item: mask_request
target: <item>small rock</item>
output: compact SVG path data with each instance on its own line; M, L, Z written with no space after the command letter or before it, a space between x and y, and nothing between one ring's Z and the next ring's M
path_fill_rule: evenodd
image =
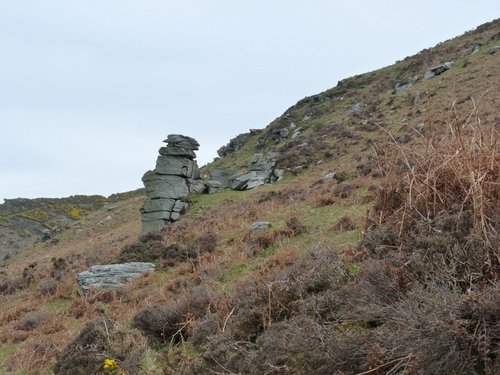
M418 75L416 75L414 76L401 84L397 83L394 89L394 92L401 92L406 90L410 88L418 79Z
M330 173L326 173L323 177L323 180L327 181L329 180L333 180L334 176L335 178L336 172L328 172Z
M494 54L498 52L499 50L500 52L500 46L498 45L495 46L491 48L490 48L489 52L490 54Z
M435 67L426 72L424 76L424 79L429 79L441 74L446 71L449 70L452 64L451 62L445 62L445 63Z
M355 115L359 114L366 108L366 104L365 104L361 102L356 102L352 107L352 113Z
M482 43L478 43L480 44L476 44L471 51L471 54L475 54L475 53L479 52L482 45Z
M270 226L271 228L271 223L266 221L259 221L252 223L249 228L252 231L260 231L268 229Z

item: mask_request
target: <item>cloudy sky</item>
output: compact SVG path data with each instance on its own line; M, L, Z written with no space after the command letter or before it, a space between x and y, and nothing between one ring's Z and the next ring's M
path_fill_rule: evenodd
M79 1L57 0L0 0L0 199L22 197L59 197L77 194L112 194L142 187L140 179L145 170L154 168L157 151L168 134L179 133L195 137L201 144L197 162L202 165L214 159L217 149L231 138L251 128L262 128L300 99L335 86L338 80L382 67L499 17L499 1L441 0L400 1L378 0L240 0L91 0Z

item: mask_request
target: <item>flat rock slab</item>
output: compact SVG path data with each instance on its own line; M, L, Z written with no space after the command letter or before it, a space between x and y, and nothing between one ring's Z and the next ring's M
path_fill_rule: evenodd
M112 289L120 287L143 274L154 270L155 266L153 263L137 262L103 265L96 265L89 268L89 270L79 273L76 279L81 289L85 292L92 288L108 289Z

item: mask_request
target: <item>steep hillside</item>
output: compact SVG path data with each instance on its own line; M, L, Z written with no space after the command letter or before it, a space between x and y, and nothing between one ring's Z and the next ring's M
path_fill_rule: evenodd
M160 230L140 237L140 208L145 198L140 195L126 197L69 223L65 231L56 235L57 241L36 242L17 256L0 262L0 373L11 374L346 374L500 374L500 250L498 246L500 227L500 115L500 52L489 53L500 41L499 19L383 69L343 80L326 92L303 99L264 129L239 136L220 151L221 158L202 168L205 175L218 168L238 170L246 166L255 153L278 152L278 166L286 171L283 180L246 191L224 190L214 194L193 194L188 210L180 220ZM86 295L77 287L75 276L92 265L129 261L154 262L157 269L115 290L91 289ZM451 61L440 74L425 80L425 72Z

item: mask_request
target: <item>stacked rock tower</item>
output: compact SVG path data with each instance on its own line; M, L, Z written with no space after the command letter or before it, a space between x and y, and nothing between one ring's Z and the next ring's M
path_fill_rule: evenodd
M205 187L200 178L200 173L195 159L196 155L194 151L199 150L199 144L195 139L186 136L172 134L166 138L167 147L160 147L155 170L146 172L142 179L146 190L147 199L141 211L142 215L143 233L158 230L166 224L178 220L181 214L187 207L187 198L190 192L202 193Z

